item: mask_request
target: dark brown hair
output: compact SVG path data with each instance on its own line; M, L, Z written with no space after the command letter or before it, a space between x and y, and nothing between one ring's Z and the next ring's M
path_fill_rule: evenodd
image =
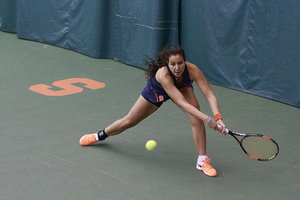
M179 46L175 46L170 48L165 47L159 54L156 62L152 59L148 57L147 58L145 61L145 65L149 67L146 70L145 74L147 78L153 78L155 75L158 69L164 66L167 66L169 59L170 56L179 54L182 55L183 58L186 62L186 58L184 50Z

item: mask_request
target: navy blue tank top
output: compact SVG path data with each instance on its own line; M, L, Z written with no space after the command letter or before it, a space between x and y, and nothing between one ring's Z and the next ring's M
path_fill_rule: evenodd
M171 98L169 96L166 92L160 83L156 80L155 76L153 77L148 79L147 85L143 91L142 94L143 97L150 102L158 106L162 105L161 104ZM168 71L174 82L174 84L179 91L183 90L189 87L192 87L192 82L190 79L187 67L186 65L182 76L184 77L179 85L177 85L175 76L173 74L169 68L167 65L167 67Z

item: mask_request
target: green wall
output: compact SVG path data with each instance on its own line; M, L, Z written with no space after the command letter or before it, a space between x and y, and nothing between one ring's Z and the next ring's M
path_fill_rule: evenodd
M137 0L133 1L109 0L92 0L88 1L58 0L45 1L35 0L0 0L0 30L16 33L19 38L42 42L72 50L96 58L110 58L124 63L143 68L145 55L154 58L165 45L182 45L186 51L188 60L194 63L200 68L211 83L257 95L300 107L300 89L299 85L300 69L300 62L298 54L300 50L300 2L292 0L274 0L270 1L258 0L204 1L194 0Z

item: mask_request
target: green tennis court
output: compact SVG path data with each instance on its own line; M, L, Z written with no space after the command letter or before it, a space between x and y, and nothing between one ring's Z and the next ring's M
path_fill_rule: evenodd
M211 87L219 101L224 121L228 128L236 131L264 133L277 141L280 147L279 156L269 162L255 161L244 154L234 139L229 136L224 136L212 130L207 130L208 155L212 159L211 163L218 172L218 176L214 178L209 177L195 169L197 154L191 134L189 119L172 101L168 101L154 114L137 126L117 136L111 137L101 143L86 147L80 146L78 142L82 135L98 131L126 114L139 96L146 83L143 70L111 60L91 58L74 52L44 44L18 39L15 34L0 32L0 152L1 158L0 169L0 199L44 199L86 199L121 200L198 199L253 200L262 199L266 200L299 199L300 192L299 129L298 123L300 114L299 108L240 92L213 85ZM62 83L73 78L96 81L106 86L96 89L86 88L84 83L75 83L74 85L84 90L59 96L48 96L28 89L34 85L43 84L49 86L49 90L58 92L62 89L53 85L54 81ZM198 89L195 91L203 112L210 114L209 106ZM144 146L149 139L157 141L157 149L148 152Z

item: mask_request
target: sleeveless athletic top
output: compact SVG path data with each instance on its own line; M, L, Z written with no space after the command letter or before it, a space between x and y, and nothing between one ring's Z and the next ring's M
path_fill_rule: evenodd
M142 90L142 95L145 99L154 104L158 106L158 107L162 105L162 103L170 99L169 95L167 94L161 84L156 80L155 76L153 77L148 79L147 85L143 91ZM183 76L183 79L179 85L176 84L176 79L172 72L171 71L167 65L167 67L168 71L174 82L174 84L177 88L180 91L192 86L192 82L190 79L188 71L187 66L185 66L185 69L182 76Z

